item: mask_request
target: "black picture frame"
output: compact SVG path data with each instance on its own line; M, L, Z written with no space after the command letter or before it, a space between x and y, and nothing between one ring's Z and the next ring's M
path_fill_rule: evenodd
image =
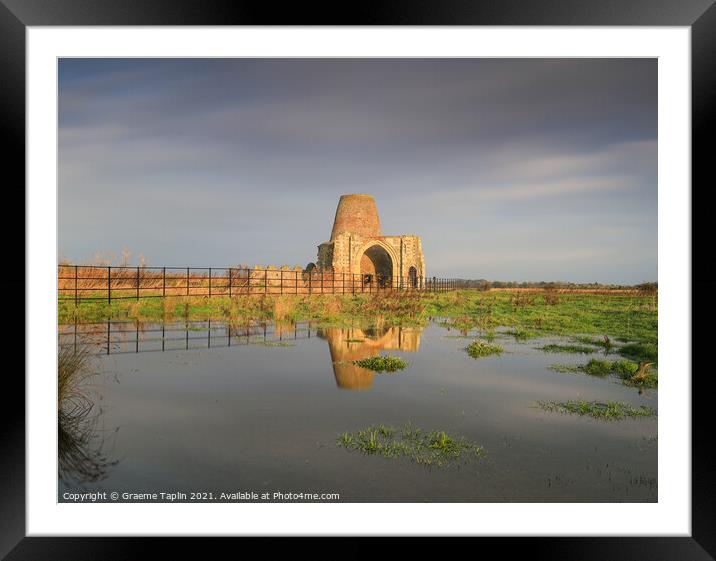
M229 1L163 0L0 0L0 118L6 143L3 165L7 218L25 206L25 35L27 26L182 25L550 25L591 26L689 26L692 33L692 295L699 300L692 318L692 350L706 349L710 329L700 329L697 320L709 318L714 308L713 298L703 297L715 293L716 284L708 273L711 236L704 219L709 209L706 199L711 155L707 136L713 136L716 89L716 7L711 0L485 0L420 0L384 1L379 4L287 3L279 9L271 3ZM521 554L531 559L628 560L712 560L716 554L716 456L710 428L708 370L699 370L694 359L692 383L692 533L690 537L580 537L480 538L509 558ZM115 559L166 558L171 547L193 556L205 557L218 538L69 538L25 537L25 384L16 367L5 370L3 418L0 427L0 556L9 560ZM18 226L8 226L6 243L13 240L1 284L5 294L33 296L25 292L24 273L19 272L25 257L17 240ZM24 310L17 309L18 317L24 317ZM15 296L13 305L22 306Z

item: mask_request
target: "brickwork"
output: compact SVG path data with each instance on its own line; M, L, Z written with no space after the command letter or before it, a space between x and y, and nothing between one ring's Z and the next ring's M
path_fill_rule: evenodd
M341 195L337 208L330 240L318 245L318 259L316 264L319 271L330 271L337 273L378 275L385 277L408 278L412 266L415 270L415 277L425 277L425 264L420 237L414 235L392 236L383 236L375 200L371 195L361 194Z

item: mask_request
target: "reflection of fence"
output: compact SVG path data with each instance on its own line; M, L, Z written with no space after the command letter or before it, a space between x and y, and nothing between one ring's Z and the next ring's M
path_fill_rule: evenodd
M60 300L72 300L77 303L87 300L105 300L110 303L114 300L160 297L200 296L208 297L219 296L301 294L351 294L398 290L415 290L432 292L447 291L465 287L466 281L433 277L395 276L308 271L297 268L207 268L137 267L60 265L58 269L58 292Z
M163 323L147 323L136 321L112 321L97 323L86 323L64 324L59 326L59 347L77 347L81 346L93 348L96 352L104 354L117 354L219 347L227 347L254 344L272 345L299 339L308 339L316 335L317 329L309 322L299 322L289 325L278 324L256 323L240 326L223 321L206 320Z

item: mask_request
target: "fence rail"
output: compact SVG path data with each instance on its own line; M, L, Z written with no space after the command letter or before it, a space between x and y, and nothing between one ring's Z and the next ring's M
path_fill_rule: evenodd
M95 354L120 354L203 348L227 347L256 344L279 344L302 339L309 339L317 334L317 327L310 322L298 322L287 324L248 322L245 326L223 321L213 321L210 319L203 321L144 323L137 321L111 321L85 324L79 323L59 325L59 348L72 347L76 351L80 345L94 350Z
M191 296L207 297L220 296L302 294L351 294L411 290L430 292L444 292L466 287L469 281L435 277L401 276L385 276L378 274L356 274L281 268L233 268L145 267L61 265L58 268L58 296L60 301L106 301L111 304L113 300Z

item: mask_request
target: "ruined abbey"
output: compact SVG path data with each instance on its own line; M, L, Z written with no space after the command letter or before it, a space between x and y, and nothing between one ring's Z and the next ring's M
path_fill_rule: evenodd
M337 208L330 240L318 245L318 258L315 265L319 272L326 273L361 275L362 283L381 287L392 286L417 287L426 272L420 237L414 235L386 236L382 234L380 222L375 201L371 195L361 194L349 194L341 196Z

